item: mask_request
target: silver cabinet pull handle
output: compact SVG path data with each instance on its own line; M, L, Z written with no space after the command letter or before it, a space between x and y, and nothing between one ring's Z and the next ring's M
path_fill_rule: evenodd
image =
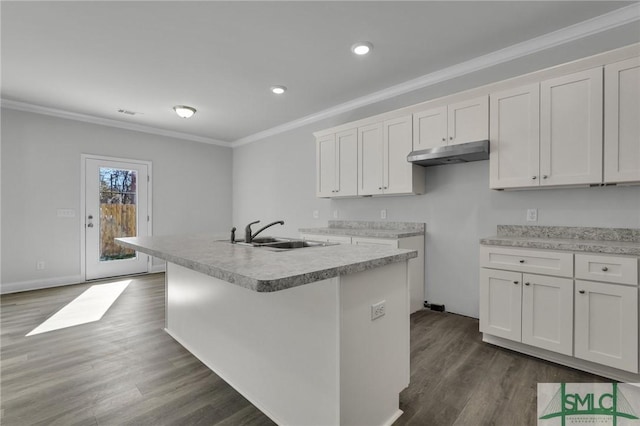
M519 282L517 281L513 281L513 284L517 285Z
M446 138L442 138L442 141L445 142L446 140Z
M94 226L93 223L89 223L88 222L87 227L92 228Z
M537 179L537 176L532 176L533 181L534 180Z
M585 290L579 290L580 295L581 294L585 294Z
M522 264L526 262L525 261L524 259L520 259L522 260L518 260L520 261L518 262Z
M549 177L547 175L543 175L543 179L547 179Z
M525 286L530 286L530 284L531 283L527 282L526 281Z
M604 272L608 271L608 267L604 266L603 268L602 266L602 271L604 271Z

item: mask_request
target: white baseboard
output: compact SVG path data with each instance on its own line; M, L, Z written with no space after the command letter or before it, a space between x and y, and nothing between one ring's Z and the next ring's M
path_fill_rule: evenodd
M166 272L166 263L161 263L163 264L151 265L151 266L148 272L149 273L153 273Z
M622 382L629 383L640 383L640 375L587 361L535 347L483 333L483 341L491 344L539 358L559 364Z
M47 278L41 279L0 284L0 294L6 294L40 289L63 286L68 285L81 283L85 281L83 275L75 275L70 276Z

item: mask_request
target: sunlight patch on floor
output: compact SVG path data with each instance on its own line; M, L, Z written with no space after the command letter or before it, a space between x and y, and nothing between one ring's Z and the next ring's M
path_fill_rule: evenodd
M131 282L131 280L125 280L116 282L104 284L97 284L92 286L37 327L26 335L25 337L74 326L94 322L100 320L111 306L118 298Z

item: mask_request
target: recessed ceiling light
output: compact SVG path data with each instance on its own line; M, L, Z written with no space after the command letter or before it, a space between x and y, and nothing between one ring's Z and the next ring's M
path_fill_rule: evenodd
M365 41L363 42L359 42L355 44L351 47L352 52L356 54L357 55L365 55L369 53L372 49L373 47L372 43Z
M189 118L195 114L196 110L195 108L189 106L183 105L177 105L173 107L173 108L177 115L182 118Z
M285 93L285 91L288 89L284 86L280 85L275 85L270 88L271 92L278 95Z

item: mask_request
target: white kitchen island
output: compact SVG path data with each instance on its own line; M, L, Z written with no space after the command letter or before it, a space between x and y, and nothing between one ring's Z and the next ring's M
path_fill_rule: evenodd
M366 247L340 245L279 251L233 244L207 235L125 238L119 241L129 247L167 261L166 290L166 332L279 425L390 425L403 413L399 409L399 392L409 385L409 296L407 280L407 263L417 252L383 247ZM372 320L372 306L384 302L385 315Z

